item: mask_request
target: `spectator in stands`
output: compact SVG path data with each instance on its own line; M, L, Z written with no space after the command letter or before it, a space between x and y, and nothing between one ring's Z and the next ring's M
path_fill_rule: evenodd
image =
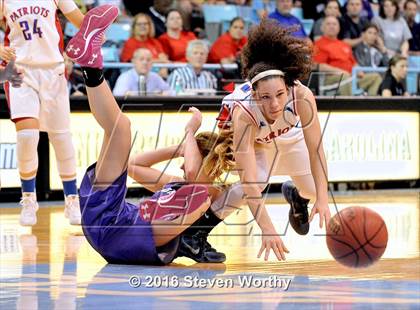
M341 38L348 44L352 47L357 45L362 42L362 36L361 38L362 31L369 21L366 17L361 17L362 8L363 8L362 0L348 0L346 7L347 11L341 18Z
M127 0L123 0L124 5L128 13L130 13L132 17L133 16L137 15L139 13L146 13L149 11L149 7L153 5L153 0L143 0L139 1Z
M82 73L79 69L75 69L72 60L68 58L66 54L64 54L64 57L65 71L67 82L68 80L69 95L74 96L83 96L87 94L85 85Z
M172 8L174 0L154 0L153 5L154 6L149 7L149 9L147 13L151 18L154 24L156 37L158 37L164 33L166 32L166 17L168 10Z
M249 6L251 4L251 0L226 0L227 4L242 6Z
M409 41L409 54L412 55L420 55L420 23L416 23L415 20L416 15L418 11L418 4L416 0L407 0L404 5L404 13L405 19L408 25L412 35L412 37Z
M399 55L395 55L389 62L389 67L381 84L379 90L377 94L385 97L396 96L410 96L406 90L405 85L405 81L407 74L407 58Z
M140 75L143 75L145 79L146 93L149 94L160 94L169 95L173 94L169 86L157 73L151 72L152 64L152 55L151 51L145 48L138 48L133 55L132 62L135 67L121 74L118 78L112 93L116 96L139 95L140 89Z
M321 37L322 36L322 32L321 27L325 16L335 16L336 18L340 18L341 16L341 9L340 2L337 0L328 0L325 9L324 13L325 15L317 20L315 21L310 37L315 41Z
M167 32L161 35L158 39L162 46L165 53L167 54L170 61L179 62L186 62L186 49L189 41L195 40L197 38L193 32L183 31L183 23L182 16L180 11L176 9L171 9L168 13L166 20L167 20L166 26L167 28Z
M205 23L204 14L201 7L202 1L200 0L177 0L177 7L180 11L183 18L183 23L185 31L192 31L196 37L201 39L206 37L205 28Z
M362 8L359 16L367 19L370 21L374 16L374 14L372 6L378 5L378 0L361 0L362 4ZM347 1L344 5L343 15L344 14L347 12L347 3L348 3Z
M364 27L362 34L362 42L355 46L353 52L356 60L359 66L374 67L388 66L389 60L385 46L382 39L379 35L379 29L376 24L370 23Z
M291 14L291 11L293 7L293 0L277 0L277 7L275 11L268 16L269 18L277 20L282 27L289 28L297 28L297 30L291 34L294 36L300 38L304 38L307 36L304 30L303 25L299 19Z
M135 51L139 48L146 48L150 50L152 54L152 60L158 62L168 62L168 57L164 52L161 44L155 37L155 32L154 25L150 17L143 13L138 13L133 19L131 31L131 36L125 43L122 50L121 57L122 62L130 62Z
M240 17L236 17L230 22L230 26L228 31L224 34L219 37L213 44L210 50L208 60L211 63L215 63L228 64L235 63L239 59L240 53L243 48L247 42L247 38L244 32L245 26L245 21Z
M207 4L218 5L225 5L227 4L225 0L205 0L203 1Z
M267 18L269 14L275 11L276 7L276 5L275 0L261 0L259 1L252 1L252 8L256 15L256 21L261 21L262 19Z
M176 91L176 93L190 89L217 89L217 78L210 72L203 70L203 65L206 63L208 55L208 47L205 41L199 40L194 40L189 42L187 49L187 57L188 65L184 67L175 70L168 76L168 82L172 89Z
M334 72L335 74L326 74L324 84L329 85L339 83L338 94L345 96L351 96L351 75L353 66L357 65L357 63L353 56L351 47L343 41L338 39L338 35L340 31L340 27L338 19L333 16L329 16L324 19L322 30L324 34L320 39L315 42L315 51L314 60L319 66L318 71ZM380 83L380 75L361 74L358 78L358 85L370 95L376 95L377 90Z
M409 46L408 40L412 38L410 30L404 18L400 17L399 12L398 0L385 0L380 7L379 16L374 18L374 22L378 25L382 36L384 40L385 47L387 48L387 54L391 57L397 53L399 53L407 58Z

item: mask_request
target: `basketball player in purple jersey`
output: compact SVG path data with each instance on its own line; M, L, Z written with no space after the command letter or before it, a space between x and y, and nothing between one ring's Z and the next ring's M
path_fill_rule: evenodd
M209 210L212 193L207 186L197 184L171 183L164 185L165 181L175 181L173 177L164 175L160 178L156 178L158 172L151 168L151 161L170 159L184 154L186 174L200 181L210 181L210 177L202 176L198 170L200 166L188 160L189 155L194 159L201 156L205 159L213 151L197 145L200 138L195 139L194 135L201 123L201 117L198 110L192 109L193 116L186 126L186 140L184 149L180 152L173 148L168 148L150 153L137 155L130 163L130 173L135 179L145 183L146 187L152 190L159 190L151 198L140 201L139 205L130 204L125 200L128 159L131 146L130 120L120 110L103 76L102 65L103 60L100 50L102 43L101 37L106 29L118 15L118 10L109 4L92 9L87 13L80 30L69 43L66 50L69 57L81 65L87 89L90 108L95 118L104 131L103 145L97 163L88 168L80 188L80 202L84 234L91 245L97 251L110 263L139 264L165 264L170 262L177 256L186 256L200 262L222 262L226 257L211 247L204 238L196 235L201 225L214 225L212 221L221 222ZM207 145L217 143L218 139L209 138L210 143L202 143Z
M21 225L35 225L37 221L36 213L39 207L37 202L35 181L38 167L38 160L37 149L39 138L39 131L47 132L50 141L55 151L58 170L63 183L65 198L65 215L73 225L80 224L80 216L79 199L77 194L75 153L70 132L70 114L69 95L64 69L62 32L57 15L59 9L70 22L79 27L83 19L83 15L77 7L73 0L45 0L41 1L29 0L0 0L0 19L6 26L6 34L4 43L0 45L0 58L6 63L15 58L16 64L24 71L24 81L19 89L6 82L5 88L11 119L15 124L17 135L17 161L22 187L21 211L20 220Z

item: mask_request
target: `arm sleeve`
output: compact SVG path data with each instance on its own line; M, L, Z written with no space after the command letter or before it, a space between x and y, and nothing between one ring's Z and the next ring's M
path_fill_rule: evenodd
M78 8L74 1L72 0L59 0L55 2L57 2L57 6L63 14L67 14L73 11Z

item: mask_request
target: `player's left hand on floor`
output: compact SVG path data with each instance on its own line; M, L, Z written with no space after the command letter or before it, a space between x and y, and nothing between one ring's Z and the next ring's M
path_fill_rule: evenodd
M331 217L330 211L328 205L328 203L325 203L315 202L310 215L309 218L309 222L311 222L316 214L318 213L320 218L319 223L321 230L323 227L325 221L325 227L327 227Z
M276 256L279 261L284 260L286 260L285 253L289 253L289 251L285 246L282 240L274 231L274 235L266 235L268 234L263 232L262 240L262 244L259 252L257 258L258 256L259 259L265 250L265 254L264 259L266 262L272 249Z

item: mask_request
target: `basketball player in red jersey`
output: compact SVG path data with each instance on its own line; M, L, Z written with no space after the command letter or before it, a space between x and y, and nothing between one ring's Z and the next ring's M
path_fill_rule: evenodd
M261 193L268 183L269 177L275 175L289 175L294 180L283 184L282 191L286 199L290 204L289 221L297 233L304 235L309 231L309 223L318 212L320 219L320 227L329 222L327 167L321 140L321 132L315 100L311 91L298 81L303 78L311 71L311 49L306 42L292 37L287 31L279 27L275 22L267 20L249 32L249 40L242 53L243 74L249 82L238 86L233 93L224 98L221 112L218 118L220 128L233 131L235 158L241 181L233 185L220 202L219 213L226 213L240 206L244 196L262 232L262 245L258 257L265 251L266 261L272 249L279 260L284 260L288 251L278 234L265 208ZM310 199L315 201L310 217L306 208Z
M0 58L7 62L16 57L16 64L24 71L24 80L20 89L7 83L5 87L11 118L15 125L17 133L17 162L22 185L22 198L20 203L22 207L20 221L22 225L35 225L37 221L36 214L38 207L35 182L38 166L37 146L39 139L39 131L46 131L55 151L59 173L63 183L65 198L65 214L71 224L80 224L80 216L79 199L77 194L75 153L70 132L70 116L69 95L64 69L62 32L57 15L59 9L68 20L79 28L84 16L77 7L73 0L46 0L40 1L0 0L0 18L6 26L6 35L4 43L0 45Z

